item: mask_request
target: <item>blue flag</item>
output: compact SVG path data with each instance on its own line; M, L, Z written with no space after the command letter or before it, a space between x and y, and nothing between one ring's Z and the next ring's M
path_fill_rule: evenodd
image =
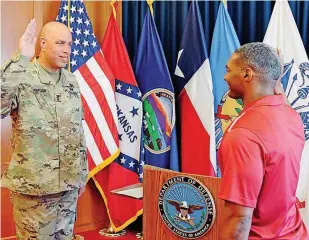
M145 163L150 165L179 171L179 167L176 132L175 125L175 102L174 91L165 57L153 17L148 8L144 21L140 39L134 62L134 69L136 78L142 94L143 108L143 128L144 148L142 151L144 154Z
M213 82L214 105L215 117L215 124L216 140L217 150L221 142L224 131L231 122L239 113L242 109L243 105L241 100L236 100L232 99L227 96L228 87L226 82L224 81L224 77L226 69L226 65L229 59L233 53L240 45L239 41L237 36L232 22L227 10L222 2L219 7L216 23L214 30L211 48L210 59L210 64Z

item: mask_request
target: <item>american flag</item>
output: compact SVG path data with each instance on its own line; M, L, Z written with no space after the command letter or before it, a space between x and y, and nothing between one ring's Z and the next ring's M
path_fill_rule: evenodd
M116 158L119 154L119 144L117 128L118 123L115 99L115 79L105 60L99 44L93 32L92 25L87 13L83 1L76 0L74 1L61 1L59 12L56 20L67 25L71 31L73 39L72 46L72 52L70 58L70 68L76 77L80 87L85 120L83 124L88 152L87 154L90 172L88 178L93 176Z

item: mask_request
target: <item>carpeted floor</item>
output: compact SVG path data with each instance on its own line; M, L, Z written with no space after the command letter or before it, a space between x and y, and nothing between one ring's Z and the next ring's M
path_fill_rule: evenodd
M137 231L127 231L126 235L117 237L106 237L99 234L99 230L93 230L95 231L83 232L78 234L74 239L75 240L83 240L81 239L88 240L134 240L132 239L136 240L138 239L136 236ZM2 238L0 239L11 240L16 240L16 238L12 237L8 238ZM82 236L84 238L80 238L78 235Z

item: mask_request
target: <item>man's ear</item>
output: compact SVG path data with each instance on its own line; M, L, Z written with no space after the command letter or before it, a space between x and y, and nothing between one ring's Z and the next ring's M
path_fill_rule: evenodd
M45 51L46 47L46 39L43 37L41 37L40 40L40 46L42 51Z
M253 73L252 69L248 68L245 68L244 71L244 81L248 81L247 82L252 80Z

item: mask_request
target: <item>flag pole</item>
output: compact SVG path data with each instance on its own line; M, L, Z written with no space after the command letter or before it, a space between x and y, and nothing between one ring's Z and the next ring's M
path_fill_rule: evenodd
M122 230L116 233L114 227L113 229L113 225L110 221L109 227L107 228L105 228L99 231L99 234L106 237L118 237L126 235L126 230ZM110 3L112 9L112 13L115 19L116 19L117 15L117 10L115 6L113 5L119 0L111 0ZM111 222L111 217L110 220Z
M68 12L67 19L68 27L70 30L70 0L68 0ZM70 62L71 58L70 54L69 56L68 71L71 72Z

